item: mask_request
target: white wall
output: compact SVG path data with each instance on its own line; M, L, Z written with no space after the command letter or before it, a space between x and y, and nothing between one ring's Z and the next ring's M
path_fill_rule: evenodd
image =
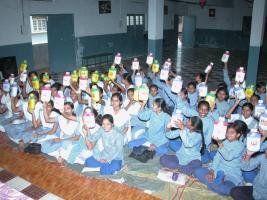
M12 44L25 43L30 43L31 41L30 23L29 16L32 14L68 14L73 13L74 17L75 37L122 33L127 32L126 21L126 14L145 14L146 31L147 29L147 14L148 0L111 0L112 13L99 15L98 12L98 0L56 0L44 2L38 1L24 0L24 23L22 16L23 14L22 9L21 0L0 0L0 27L0 46ZM174 14L183 15L193 15L197 16L197 28L212 29L235 30L242 30L242 17L250 15L252 11L250 3L247 3L243 0L234 0L234 8L216 7L216 17L213 19L208 16L208 7L201 9L199 5L195 5L165 1L165 5L168 4L168 15L164 15L164 29L173 29Z
M201 29L207 29L230 30L242 30L242 22L243 16L251 16L252 12L252 4L247 2L243 0L234 0L234 7L224 7L210 6L206 6L202 9L199 5L185 4L178 3L177 6L177 14L181 14L180 13L186 15L196 16L196 28ZM216 14L215 17L210 17L208 16L210 8L214 8L216 10ZM184 7L185 5L187 8L187 12L183 11Z
M31 42L30 27L30 21L28 17L25 17L25 25L23 26L22 14L21 5L21 1L17 0L4 0L0 1L0 28L1 26L0 33L0 46L4 45L20 43L24 43Z
M131 0L111 0L111 4L112 10L111 14L98 14L98 0L68 0L38 1L24 0L24 24L23 26L21 0L0 0L0 17L1 19L0 24L1 28L0 33L0 46L12 44L24 43L31 42L30 21L30 15L39 14L74 14L75 37L98 35L120 33L124 33L127 31L126 22L126 13L128 13L127 9L134 13L139 10L140 13L144 13L144 9L147 9L141 4L128 3ZM23 33L21 33L21 25L23 28ZM135 4L135 7L131 6Z

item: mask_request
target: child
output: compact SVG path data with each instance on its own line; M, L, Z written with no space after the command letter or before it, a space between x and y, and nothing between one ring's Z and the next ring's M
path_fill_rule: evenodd
M160 98L161 98L158 92L158 88L157 85L153 84L151 86L150 84L149 91L149 97L147 105L148 108L152 108L153 103L155 99Z
M114 81L111 82L118 87L122 92L121 93L126 96L124 97L127 98L127 90L130 88L134 88L131 76L132 75L128 73L124 73L123 75L122 73L122 84L120 84Z
M72 164L77 162L78 163L84 165L85 159L92 155L92 152L90 148L89 149L86 142L90 137L91 135L95 134L98 130L101 124L101 122L99 123L97 119L95 122L95 126L93 127L89 127L85 117L87 113L90 113L94 115L95 119L98 114L96 110L89 108L91 107L86 107L83 111L82 115L79 119L79 127L78 132L79 132L81 136L79 141L75 144L69 155L69 157L65 160L69 163ZM97 143L98 147L93 148L96 149L98 148L101 149L103 145L102 140L99 140ZM90 134L87 133L90 132Z
M144 123L139 120L138 117L137 117L140 110L141 106L139 103L134 100L134 90L133 88L129 88L127 92L127 99L124 101L123 106L124 108L128 113L130 117L131 121L131 126L136 126L143 125L144 127Z
M195 109L197 107L198 97L198 93L196 89L196 83L194 82L189 82L187 85L188 96L190 105L191 108Z
M166 104L169 109L169 110L173 110L175 106L175 103L173 98L174 94L171 94L170 87L170 86L172 82L172 78L173 80L174 76L169 76L167 80L165 82L161 80L158 74L152 75L152 73L149 73L150 77L149 77L152 81L153 84L157 86L159 90L159 94L163 99L166 103Z
M200 168L195 171L195 177L201 182L207 185L209 189L213 191L222 195L230 195L230 192L233 187L241 184L243 180L242 177L241 168L240 170L241 165L240 161L241 161L242 154L244 150L244 145L239 139L241 134L239 130L239 126L235 124L228 125L226 136L226 140L222 142L218 141L219 149L215 156L213 161L207 170L207 168Z
M265 150L265 153L257 156L253 158L251 158L252 154L248 154L246 153L242 161L241 169L249 171L254 169L259 168L259 172L255 179L254 178L253 185L251 186L239 186L232 188L231 192L231 196L232 196L234 200L254 200L252 199L258 200L262 200L266 199L267 195L267 166L267 150Z
M232 122L236 120L240 120L244 121L247 125L249 129L254 129L258 127L258 123L257 120L254 119L253 114L253 105L250 103L245 103L242 107L242 114L232 114L232 113L239 104L240 102L241 101L237 99L235 103L231 109L227 112L226 117L227 119L228 117L228 122Z
M125 109L122 108L123 100L122 95L118 93L114 93L111 98L111 106L107 105L104 109L104 114L108 114L112 115L114 120L114 124L125 136L125 142L130 141L131 141L131 130L130 117L128 113Z
M145 106L146 102L141 103L142 109L141 107L141 111L138 116L140 120L144 121L149 122L149 126L147 131L137 139L134 140L128 143L128 147L133 150L133 147L139 146L145 144L149 146L149 150L155 150L157 155L162 155L168 152L167 144L168 146L168 140L165 134L167 130L167 125L170 120L170 116L169 116L165 101L163 99L159 98L154 100L153 107L149 110L145 110Z
M37 127L34 121L32 121L32 114L33 112L37 119L39 117L39 113L42 107L42 103L39 100L39 94L37 91L33 91L28 94L31 95L31 94L34 96L36 100L36 104L34 110L30 110L28 106L28 101L21 102L22 104L22 108L23 114L19 117L21 118L23 123L16 124L16 120L13 121L13 124L10 124L5 127L7 134L13 141L17 142L17 140L22 141L25 131L30 131L34 130L34 126Z
M53 137L57 130L58 126L58 124L56 123L47 123L45 120L44 113L43 109L40 109L39 116L35 116L35 112L32 111L34 110L29 110L32 116L32 120L35 130L24 133L23 137L23 141L24 143L35 142L43 141ZM47 104L46 109L47 115L48 113L49 118L54 118L58 116L58 114L54 111L53 110L53 101L49 101Z
M228 94L227 90L223 87L219 88L216 92L216 107L215 112L216 112L220 115L218 116L224 117L230 108L230 105L227 100L228 96Z
M55 100L54 99L57 95L59 90L61 90L62 86L63 85L59 83L55 83L51 85L51 100ZM67 96L69 95L66 95L65 91L67 90L64 90L64 96L68 97Z
M199 85L199 84L203 82L205 82L205 74L203 73L196 73L195 76L195 81L197 85L197 90Z
M260 82L256 84L256 89L255 94L259 95L261 100L263 100L264 104L266 101L266 83L262 82Z
M223 77L225 84L226 82L227 88L229 93L232 93L230 92L234 89L235 81L235 77L233 76L230 81L228 70L228 63L224 63L223 73Z
M28 74L28 79L27 77L26 83L22 83L23 88L22 90L22 94L23 98L27 98L30 92L33 91L32 82L33 77L36 77L34 76L38 77L38 73L35 71L30 71Z
M74 106L71 102L65 102L64 105L64 110L62 114L56 118L50 118L48 115L46 107L46 103L44 103L44 115L46 122L51 123L58 123L59 129L59 136L53 139L48 140L43 143L42 146L42 152L46 153L50 155L55 156L60 164L63 164L64 160L68 157L71 150L80 137L80 133L77 130L78 126L78 122L74 113L73 114ZM75 121L71 120L68 118L73 118L77 120Z
M211 158L210 157L210 153L208 150L211 143L211 138L214 126L214 119L211 112L210 111L210 106L208 102L206 101L200 101L198 104L198 109L197 111L191 108L184 106L182 105L184 104L176 103L180 106L176 107L181 110L183 114L187 117L199 116L201 119L203 123L203 132L205 143L205 144L207 148L202 156L202 161L203 163L207 163ZM172 149L177 150L180 148L181 144L182 143L177 143L175 148L172 145ZM181 102L181 98L177 98L178 103L180 100Z
M258 103L259 99L260 101L260 96L256 94L253 94L250 99L250 103L255 107ZM263 103L265 103L264 101Z
M107 114L102 117L102 126L95 134L90 134L90 131L85 132L85 140L86 144L89 149L93 149L93 156L89 157L85 162L85 166L93 168L100 167L100 175L108 175L113 174L121 169L122 164L123 160L123 143L124 139L122 134L116 129L113 126L114 123L112 115ZM96 145L101 138L103 145L103 149L99 150ZM88 133L90 135L87 137Z
M186 128L182 121L178 120L176 124L179 129L172 131L166 132L166 136L171 139L180 136L182 143L181 147L176 153L176 155L165 155L160 158L160 162L162 166L172 169L177 169L181 172L188 175L192 175L194 171L202 166L201 157L200 151L205 147L203 132L203 125L201 119L198 117L192 117L187 121Z
M42 86L46 84L48 84L52 85L56 82L55 81L51 79L51 75L48 73L41 73L40 76L40 85ZM48 80L45 80L44 77L45 74L49 75L48 76Z

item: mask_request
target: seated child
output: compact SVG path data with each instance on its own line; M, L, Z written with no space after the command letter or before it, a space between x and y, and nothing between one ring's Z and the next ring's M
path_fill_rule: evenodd
M243 183L242 173L240 168L241 166L241 160L244 149L244 145L239 139L241 134L239 128L237 124L233 123L228 126L226 136L226 140L222 142L218 141L219 149L215 156L213 161L209 167L210 168L200 168L195 171L195 177L201 182L207 185L208 188L213 191L222 195L229 195L232 188L239 185Z
M166 136L171 139L180 136L182 142L181 149L177 150L176 155L164 155L160 158L160 162L162 166L172 169L177 169L181 172L188 175L192 175L194 171L202 166L201 157L201 152L205 146L203 132L203 126L202 121L199 117L195 116L190 118L187 122L185 127L182 121L178 120L176 121L176 125L179 129L167 132Z
M85 166L93 168L100 167L100 174L105 175L113 174L121 169L122 164L123 160L123 148L124 138L122 132L112 126L114 126L113 116L107 114L102 117L102 128L98 129L94 134L90 134L90 131L85 132L85 140L86 144L89 149L93 149L93 156L89 157L85 162ZM103 149L99 150L97 143L101 138L103 145Z

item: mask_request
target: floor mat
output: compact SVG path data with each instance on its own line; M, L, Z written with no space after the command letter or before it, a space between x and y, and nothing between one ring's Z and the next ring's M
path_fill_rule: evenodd
M27 200L34 199L39 200L59 200L63 198L61 198L40 188L21 178L4 169L0 168L0 199L6 199Z

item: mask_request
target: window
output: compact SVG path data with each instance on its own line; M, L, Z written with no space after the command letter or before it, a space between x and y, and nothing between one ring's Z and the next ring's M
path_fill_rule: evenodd
M127 26L129 26L129 16L127 14Z
M134 16L130 16L130 26L134 25Z
M140 15L140 25L143 25L143 17L144 16Z
M138 24L139 26L139 16L136 16L136 22L135 20L137 26Z
M127 26L132 26L137 25L135 26L143 25L144 23L143 19L144 19L143 15L127 15Z
M46 17L32 17L31 20L31 25L32 33L43 33L47 32L47 21Z

